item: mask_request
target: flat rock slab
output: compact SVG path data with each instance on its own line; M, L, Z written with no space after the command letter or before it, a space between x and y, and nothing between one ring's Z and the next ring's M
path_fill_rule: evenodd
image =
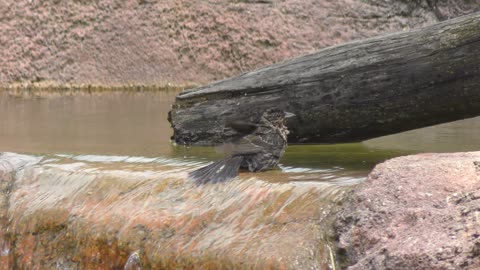
M275 183L261 180L252 174L243 174L239 178L224 184L196 186L186 180L187 172L199 166L172 160L151 162L147 159L133 158L127 160L89 156L80 157L59 157L37 159L34 163L20 162L12 167L0 166L0 181L6 188L1 192L4 196L3 213L7 215L3 221L0 241L2 248L0 269L139 269L192 269L326 269L330 263L324 231L327 217L335 201L339 200L348 188L326 183L304 182ZM15 154L0 155L0 164L11 164L10 160L18 160Z
M343 210L339 212L336 226L338 230L340 252L344 254L351 269L480 269L480 151L469 153L439 154L425 154L395 158L377 166L369 176L367 181L363 183L352 193Z

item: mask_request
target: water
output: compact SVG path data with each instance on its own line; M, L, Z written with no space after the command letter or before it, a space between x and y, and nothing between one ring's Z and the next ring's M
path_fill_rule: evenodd
M84 94L74 94L69 96L53 95L46 94L39 97L34 95L25 97L12 96L7 93L0 93L0 151L7 151L37 153L62 153L122 155L144 155L149 156L168 155L172 150L172 146L169 141L170 131L169 124L166 119L171 103L175 96L176 91L150 92L145 93L119 92Z
M150 269L326 269L329 262L324 231L326 218L330 210L346 191L335 183L312 181L268 182L259 174L242 174L239 179L223 184L196 186L186 179L186 173L197 164L171 158L112 157L92 155L48 155L40 157L24 156L11 153L0 154L0 171L5 167L17 167L18 172L10 193L8 213L10 222L0 224L0 232L12 232L15 236L15 242L6 244L6 249L12 250L8 261L13 261L27 269L51 269L51 265L77 265L68 269L118 269L124 265L128 269L140 264ZM71 260L71 254L75 254L75 260ZM44 250L56 252L46 254Z
M0 92L0 151L5 151L40 154L91 154L111 156L164 157L179 158L188 160L207 161L221 157L213 149L204 147L186 147L173 145L170 140L172 132L167 119L167 114L178 91L173 90L157 92L112 92L80 93L65 95L47 92L24 94ZM304 179L330 180L334 178L358 178L366 175L375 164L391 157L420 152L446 152L480 150L480 118L469 119L380 138L360 143L329 145L290 145L282 161L282 171L293 174L287 180ZM313 177L301 175L303 173L317 173ZM276 178L279 173L273 172Z
M328 213L350 188L363 181L375 164L392 157L421 152L450 152L480 150L480 117L379 138L361 143L329 145L290 145L281 161L280 169L261 173L241 172L239 179L223 184L197 187L185 179L188 172L222 156L212 148L178 146L170 142L171 130L166 116L178 91L160 92L114 92L62 94L45 92L37 94L0 92L0 152L8 151L34 154L34 156L20 156L8 153L0 155L0 171L8 172L15 167L26 167L15 182L9 211L13 225L5 225L19 235L16 242L19 247L23 241L21 235L29 235L32 229L29 224L43 224L41 237L54 237L56 241L38 240L50 243L52 249L62 250L47 259L36 262L34 257L26 266L40 265L47 268L49 260L53 260L52 265L75 265L93 268L136 267L139 260L151 266L160 265L175 269L203 263L206 269L242 269L249 263L253 263L252 269L267 268L270 258L277 258L275 268L298 269L324 269L331 265L328 238L325 231ZM10 261L26 262L20 257L15 259L13 254L25 254L8 245L1 250L14 250L7 254ZM78 255L78 261L70 260L63 246L66 241ZM67 215L71 224L66 227L55 224ZM95 243L95 255L89 254L90 243ZM160 230L158 235L142 235ZM39 163L33 167L24 164ZM78 236L83 242L70 236Z
M365 142L366 147L374 147L377 149L399 149L417 152L455 152L480 151L480 135L480 117L472 118L415 130L379 138Z

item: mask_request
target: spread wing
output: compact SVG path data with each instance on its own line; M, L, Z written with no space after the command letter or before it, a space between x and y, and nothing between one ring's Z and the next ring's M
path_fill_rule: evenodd
M272 147L272 143L264 140L264 138L255 134L250 135L246 136L229 143L226 143L216 149L226 154L233 155L249 155L258 153Z
M265 148L271 147L271 143L264 140L263 136L259 136L258 131L259 125L251 123L246 121L240 120L230 120L225 122L225 127L230 128L236 132L236 134L231 141L224 144L216 147L217 152L225 153L225 154L234 156L235 155L249 155L258 153L265 150Z
M229 120L225 122L225 127L230 128L237 132L237 138L246 136L247 135L252 133L257 129L257 125L246 121L240 120Z

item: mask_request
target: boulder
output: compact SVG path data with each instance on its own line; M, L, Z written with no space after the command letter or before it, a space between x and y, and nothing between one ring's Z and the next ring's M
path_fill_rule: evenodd
M376 166L365 182L356 187L337 214L336 225L340 258L345 269L480 269L480 152L440 154L423 154L394 158Z

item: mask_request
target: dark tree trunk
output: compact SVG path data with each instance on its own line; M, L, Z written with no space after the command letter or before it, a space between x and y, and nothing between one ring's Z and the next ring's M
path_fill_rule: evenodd
M480 115L480 12L416 30L386 35L324 49L316 53L289 60L202 87L185 91L178 95L170 115L175 140L180 143L193 144L214 144L222 141L232 133L224 129L224 121L228 118L241 118L255 120L266 108L279 107L298 115L287 124L291 132L289 142L321 143L357 141L427 126Z

